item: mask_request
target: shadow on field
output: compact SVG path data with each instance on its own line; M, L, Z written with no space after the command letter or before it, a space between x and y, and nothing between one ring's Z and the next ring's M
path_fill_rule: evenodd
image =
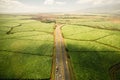
M111 74L109 68L110 70L110 67L120 62L120 51L96 51L93 49L92 51L90 48L82 47L80 48L74 45L70 44L68 44L71 49L67 49L66 47L66 49L68 52L71 62L72 63L73 71L75 75L76 80L110 80L110 77L112 80L112 76L109 75ZM120 77L119 79L118 75L116 71L115 73L113 73L117 78L113 80L120 80ZM120 71L120 66L119 69Z
M35 46L28 45L26 46L19 44L21 46L18 46L18 49L16 45L16 48L11 49L13 48L8 49L10 48L8 48L0 49L0 51L9 52L15 53L18 54L24 54L33 55L42 56L46 56L51 57L52 54L49 54L49 52L53 51L50 49L54 48L50 45L52 44L43 44L39 46L35 47ZM23 49L19 48L19 47L23 47ZM34 45L34 44L33 43L33 45ZM47 52L48 52L48 53L47 54Z
M49 67L51 67L52 50L50 49L54 48L49 44L46 43L36 47L32 46L20 46L24 49L10 49L4 48L4 50L3 50L0 45L0 65L1 63L0 68L0 79L35 79L46 80L50 80L50 72ZM22 44L17 43L20 45Z

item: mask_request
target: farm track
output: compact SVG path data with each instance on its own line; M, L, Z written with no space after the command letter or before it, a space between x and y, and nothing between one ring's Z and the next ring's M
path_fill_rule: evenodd
M120 63L119 63L117 64L116 64L111 67L110 67L109 71L111 79L112 80L116 80L116 72L120 70Z
M115 46L113 46L109 44L103 43L98 41L94 41L97 43L110 47L115 49L119 51L120 51L120 48Z
M48 40L44 40L36 39L38 40L34 39L25 39L13 38L3 38L5 39L0 39L1 40L5 40L9 39L14 40L23 40L36 41L47 41L52 43L53 41Z
M57 24L56 28L54 32L55 38L55 52L56 54L55 55L56 59L55 64L56 68L55 66L55 73L54 71L55 75L55 80L70 80L70 74L68 65L67 56L64 43L61 31L61 27L64 25Z
M68 38L64 38L67 39L79 41L88 41L97 43L103 45L113 48L120 51L120 48L118 47L113 46L109 44L104 43L97 41L99 39L95 40L86 40L76 39Z
M93 28L106 30L116 31L120 31L120 29L114 28L103 28L99 26L93 26L87 25L77 24L73 24L75 25L88 27Z
M21 24L14 26L8 28L10 28L8 32L7 30L6 34L10 35L8 34L12 34L24 32L42 32L47 33L52 35L54 33L45 31L37 30L32 30L22 31L12 32L14 28L19 27L23 26L21 25L26 23L22 23Z
M17 51L4 50L0 50L0 51L7 52L17 53L21 54L30 55L41 56L52 57L51 55L43 55L36 53L29 53Z
M45 34L34 34L36 35L32 35L20 36L18 37L28 37L41 35L47 35ZM9 38L1 38L0 40L5 39L12 39L13 38L17 39L19 38L11 37Z
M13 32L11 34L19 33L26 32L42 32L53 35L53 34L54 33L45 31L37 30L29 30L25 31L21 31Z
M93 40L96 41L104 38L110 36L115 35L113 34L110 34L103 36L96 39Z
M0 38L0 40L4 40L11 39L21 40L25 40L38 41L45 41L54 42L49 40L44 40L36 39L38 40L34 39L22 39L22 38L26 37L24 38L29 37L41 35L47 35L45 34L34 34L36 35L31 35L23 36L19 36L19 38L14 37L6 38Z
M6 32L6 34L11 34L11 33L14 28L22 26L22 24L20 24L16 26L12 26L9 31Z
M74 39L74 40L78 40L78 41L96 41L106 37L114 35L114 34L109 34L98 38L96 39L91 39L91 40L84 40L84 39ZM66 38L66 39L72 39L72 38ZM72 34L71 36L76 34ZM69 36L70 36L70 35Z

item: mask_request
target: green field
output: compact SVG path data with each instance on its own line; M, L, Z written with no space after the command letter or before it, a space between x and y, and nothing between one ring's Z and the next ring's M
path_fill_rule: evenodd
M11 79L50 79L52 66L53 45L53 28L54 24L52 23L43 23L39 21L31 20L30 18L33 16L24 16L4 15L0 15L0 65L0 78Z
M113 23L104 19L104 18L99 17L95 18L89 18L88 16L88 19L84 17L83 17L79 19L69 19L68 18L69 22L65 20L67 19L65 18L59 20L58 18L58 22L63 23L64 23L62 30L65 41L66 48L70 57L70 59L74 75L76 79L77 80L111 80L110 77L110 70L109 72L110 67L120 62L120 27L120 23ZM119 71L115 73L116 79L116 80L120 80L119 73L120 75Z
M112 80L109 78L114 77L109 74L113 74L111 71L111 67L116 64L120 63L120 23L112 22L110 19L111 16L97 15L90 16L80 15L74 16L70 15L68 16L62 15L58 15L56 19L55 19L57 23L60 23L64 25L61 29L64 38L66 49L68 53L68 56L70 60L71 69L72 69L75 80ZM42 22L38 20L33 20L33 15L0 15L0 68L0 79L41 79L48 80L51 78L52 64L53 59L54 37L53 35L55 27L54 28L55 23L50 23ZM116 72L115 70L115 76L116 80L120 80L120 70L119 68Z

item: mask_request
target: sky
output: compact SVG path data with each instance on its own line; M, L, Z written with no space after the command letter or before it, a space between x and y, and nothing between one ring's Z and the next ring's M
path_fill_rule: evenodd
M36 13L40 12L38 13L43 12L65 12L74 11L82 9L86 9L87 8L100 6L104 5L115 4L120 3L120 0L0 0L0 13Z

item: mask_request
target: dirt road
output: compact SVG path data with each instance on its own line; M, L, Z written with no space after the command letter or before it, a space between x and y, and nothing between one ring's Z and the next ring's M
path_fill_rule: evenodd
M64 45L63 37L61 31L61 29L60 28L64 25L57 24L56 27L54 34L55 36L55 51L56 55L54 56L56 56L56 60L55 65L56 66L55 73L55 80L70 80L70 74L67 61L67 56L65 48L65 43Z

